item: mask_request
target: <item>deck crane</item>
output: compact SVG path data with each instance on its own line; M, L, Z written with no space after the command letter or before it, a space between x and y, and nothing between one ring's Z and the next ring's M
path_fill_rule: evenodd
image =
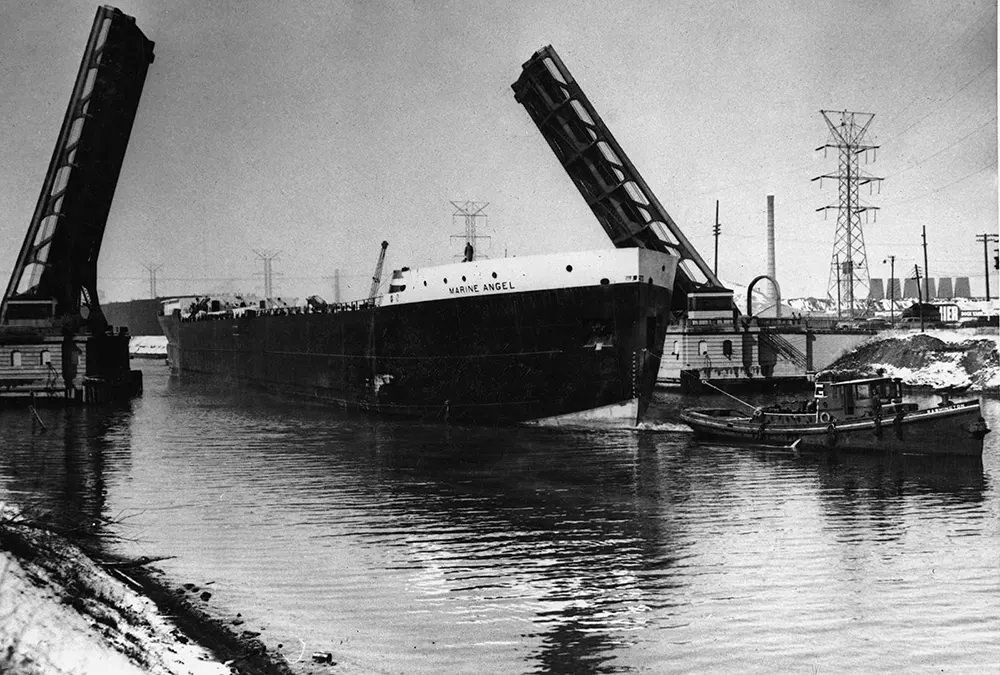
M372 285L368 297L368 301L373 301L377 295L380 284L383 267L387 248L389 244L386 240L381 243L381 248L378 259L372 279Z

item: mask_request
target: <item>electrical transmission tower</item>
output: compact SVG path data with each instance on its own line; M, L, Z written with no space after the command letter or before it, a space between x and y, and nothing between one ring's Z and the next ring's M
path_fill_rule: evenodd
M490 204L486 202L464 201L466 202L450 201L451 205L456 208L452 215L454 226L457 218L461 217L464 221L465 233L452 235L452 239L463 239L466 245L464 256L467 261L471 261L479 257L485 257L478 254L476 250L478 239L490 239L489 235L477 235L477 219L482 219L484 227L487 217L483 210Z
M264 296L266 300L270 301L273 296L273 281L272 262L279 257L282 252L265 249L253 249L258 258L263 261Z
M156 299L157 293L156 279L157 273L163 266L162 264L148 263L144 263L143 267L147 270L149 277L150 298Z
M854 318L859 307L867 313L870 279L860 215L878 211L878 207L868 206L862 203L859 197L859 188L865 185L881 184L882 178L869 175L859 170L859 155L876 151L879 146L868 143L867 135L874 113L820 110L830 132L830 140L816 150L834 148L839 151L838 173L818 176L811 180L834 179L838 181L839 204L820 207L817 211L837 210L837 226L830 266L827 296L831 298L836 294L846 301L849 317Z

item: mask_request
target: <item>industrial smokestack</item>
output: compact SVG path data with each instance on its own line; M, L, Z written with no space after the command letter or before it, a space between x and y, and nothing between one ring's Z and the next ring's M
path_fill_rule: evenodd
M774 195L767 195L767 202L767 271L772 281L768 295L770 302L775 306L775 316L780 318L781 314L780 299L777 295L774 283L776 282L775 259L775 242L774 219Z

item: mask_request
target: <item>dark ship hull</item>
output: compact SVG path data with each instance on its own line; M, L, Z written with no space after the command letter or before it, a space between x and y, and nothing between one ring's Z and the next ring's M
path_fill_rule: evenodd
M398 292L391 292L379 305L335 306L319 310L224 311L183 318L178 310L160 318L168 341L168 360L175 371L218 375L233 383L382 413L453 422L486 423L530 422L625 426L637 424L648 405L657 376L671 298L675 257L649 251L630 249L597 254L592 283L553 288L551 271L539 273L523 258L513 265L504 260L410 271L394 280ZM444 288L437 295L423 283L450 274L463 283ZM622 261L631 261L632 272L656 268L659 277L654 284L652 274L622 274ZM533 264L543 265L555 256L540 256ZM610 268L600 269L609 257L615 259Z

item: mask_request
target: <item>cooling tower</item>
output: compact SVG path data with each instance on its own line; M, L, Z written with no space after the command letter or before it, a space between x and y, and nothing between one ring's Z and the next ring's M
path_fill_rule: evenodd
M937 297L943 299L949 299L954 297L952 282L952 278L941 278L938 280Z
M878 301L883 299L886 297L884 291L883 280L880 278L872 278L870 284L869 299Z

